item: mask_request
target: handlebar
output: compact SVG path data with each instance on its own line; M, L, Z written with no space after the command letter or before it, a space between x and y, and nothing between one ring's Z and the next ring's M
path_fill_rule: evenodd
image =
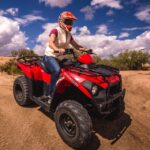
M88 50L81 51L84 53L84 52L88 54L94 54L92 49L88 49Z
M73 49L65 49L65 53L64 51L63 55L69 54L73 54ZM59 51L54 51L54 53L59 53Z
M70 49L72 48L68 49L65 49L65 53L64 51L63 55L69 54L73 54L74 53L74 49ZM94 54L92 49L87 49L89 50L83 50L81 51L79 50L82 54L83 53ZM54 51L54 53L59 53L59 51Z
M63 54L59 54L59 51L54 51L54 53L58 53L57 57L64 55L72 54L75 60L76 58L77 60L77 56L74 52L74 49L70 48L71 49L65 49L65 52ZM80 51L81 53L94 54L92 49L88 49L86 50L77 50Z

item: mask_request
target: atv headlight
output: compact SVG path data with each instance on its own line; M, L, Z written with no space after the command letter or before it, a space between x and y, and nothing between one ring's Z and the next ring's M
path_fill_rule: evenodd
M93 85L91 91L92 95L96 95L98 92L98 86L97 85Z
M87 80L83 82L82 85L89 91L91 91L92 86L92 82L91 82Z
M98 85L95 84L87 80L83 82L82 85L87 89L88 89L89 92L93 94L91 95L96 95L97 94L99 89Z

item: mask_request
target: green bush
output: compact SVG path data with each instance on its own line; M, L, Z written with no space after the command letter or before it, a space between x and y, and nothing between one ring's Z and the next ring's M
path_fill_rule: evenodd
M103 59L99 57L95 56L94 57L96 63L98 64L102 64L107 65L118 68L121 70L145 70L145 66L144 68L143 64L148 63L150 63L150 54L147 52L145 52L141 50L139 51L126 51L122 53L121 52L118 56L114 57L113 56L109 59ZM7 62L3 65L0 66L0 71L3 72L7 72L9 74L21 74L21 70L17 67L16 63L16 59L14 58ZM33 52L35 51L31 50L21 49L23 50L16 51L12 51L12 55L15 56L21 57L24 56L38 56Z
M1 72L5 72L9 74L20 74L23 72L17 67L16 63L16 59L15 58L10 60L4 64L0 66L0 70ZM30 56L37 56L37 54L35 54L33 50L22 49L20 50L16 51L18 50L13 50L11 53L13 57L17 57Z
M17 67L16 62L16 60L14 59L12 59L10 60L3 65L0 66L0 70L1 72L5 72L9 74L21 74L21 70Z
M30 56L37 56L39 55L35 54L33 50L23 49L19 50L13 50L11 53L13 57L17 57Z
M139 51L126 51L122 53L121 52L118 56L114 57L109 58L111 59L106 59L96 58L96 63L101 64L107 65L118 68L121 70L139 70L146 69L142 66L144 65L142 64L149 63L150 58L150 54L147 52L145 52L141 50Z

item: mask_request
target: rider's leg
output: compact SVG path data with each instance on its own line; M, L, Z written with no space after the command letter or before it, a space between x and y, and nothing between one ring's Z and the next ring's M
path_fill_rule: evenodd
M51 71L51 79L48 90L47 95L52 97L55 91L56 85L56 83L59 77L60 71L60 67L57 61L54 57L48 56L44 56L44 61L43 59L45 66L46 64L46 68L50 71Z

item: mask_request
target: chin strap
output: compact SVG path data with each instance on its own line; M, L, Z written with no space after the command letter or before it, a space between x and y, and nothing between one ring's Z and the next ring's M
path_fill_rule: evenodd
M59 20L59 23L60 27L69 32L72 30L69 30L66 26L62 21L63 20Z

